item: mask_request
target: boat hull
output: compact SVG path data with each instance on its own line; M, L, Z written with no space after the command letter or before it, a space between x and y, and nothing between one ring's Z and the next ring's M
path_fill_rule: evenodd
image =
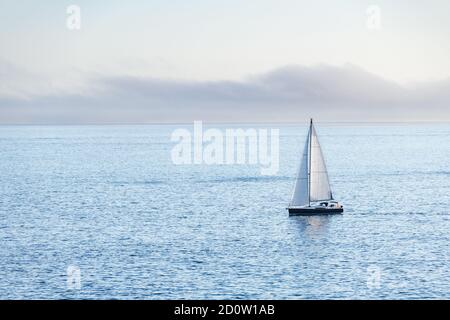
M289 215L292 216L310 216L327 215L342 214L344 210L341 208L328 209L322 208L315 208L311 207L313 208L288 208Z

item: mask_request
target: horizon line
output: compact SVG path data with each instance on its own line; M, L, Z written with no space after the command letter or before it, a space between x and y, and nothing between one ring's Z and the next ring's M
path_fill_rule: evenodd
M194 120L193 121L179 122L128 122L108 122L86 123L0 123L0 127L13 126L127 126L134 125L138 126L153 125L187 125L192 124L196 121L200 121L205 124L213 124L224 125L229 124L233 125L240 124L259 124L296 125L309 124L309 120L301 121L216 121ZM373 125L379 124L392 125L425 124L450 124L450 120L437 121L435 120L418 120L396 121L320 121L314 120L315 123L319 123L327 125Z

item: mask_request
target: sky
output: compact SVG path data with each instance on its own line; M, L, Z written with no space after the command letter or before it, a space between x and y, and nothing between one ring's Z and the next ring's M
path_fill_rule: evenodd
M75 0L71 1L51 0L0 0L0 123L110 123L216 121L301 121L312 116L328 121L450 121L450 2L446 0L423 1L419 0L376 1L350 0L345 1L319 0L311 1L293 0L161 1ZM80 30L70 30L67 26L67 9L71 4L80 7Z

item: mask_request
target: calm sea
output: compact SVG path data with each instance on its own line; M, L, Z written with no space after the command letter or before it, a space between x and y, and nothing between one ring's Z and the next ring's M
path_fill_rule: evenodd
M261 176L259 165L174 165L169 154L174 144L169 136L178 125L111 126L0 126L0 299L55 299L65 298L109 299L159 299L172 298L225 299L450 298L450 125L334 125L317 123L317 128L326 160L335 197L344 204L345 212L342 216L306 218L288 216L286 210L307 128L293 125L261 125L268 128L280 128L280 169L276 176Z

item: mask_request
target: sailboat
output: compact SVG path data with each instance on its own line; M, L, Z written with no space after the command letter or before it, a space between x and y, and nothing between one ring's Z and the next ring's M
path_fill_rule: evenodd
M313 124L313 120L311 118L309 129L300 164L291 201L288 208L289 215L299 215L303 216L320 215L338 214L343 212L343 207L339 202L334 200L324 159L316 131Z

